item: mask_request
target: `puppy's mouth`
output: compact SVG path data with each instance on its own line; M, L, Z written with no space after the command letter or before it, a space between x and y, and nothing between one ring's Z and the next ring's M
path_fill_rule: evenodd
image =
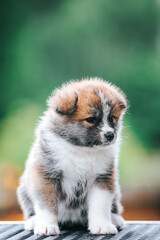
M103 142L102 143L101 145L104 146L109 146L114 144L116 140L116 135L112 141L103 140L105 141Z
M101 146L103 145L101 144L103 144L101 140L97 139L93 140L95 141L91 140L93 141L88 141L86 145L88 147Z
M116 137L111 141L106 141L108 140L103 141L99 140L98 139L93 142L88 144L87 147L105 147L113 145L115 143Z
M97 138L88 140L83 146L83 144L80 146L88 147L92 148L92 147L96 148L97 147L105 147L113 145L115 143L116 139L117 136L115 134L114 137L112 140L103 139L105 138L101 139Z

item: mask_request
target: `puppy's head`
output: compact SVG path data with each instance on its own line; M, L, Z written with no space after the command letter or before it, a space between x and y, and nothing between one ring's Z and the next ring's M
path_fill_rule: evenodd
M48 101L49 111L54 111L53 124L53 131L60 136L69 142L75 145L89 147L110 145L114 143L119 133L120 126L121 124L121 120L126 108L126 100L124 95L122 91L118 88L108 83L96 78L92 78L70 83L62 86L62 88L55 90Z

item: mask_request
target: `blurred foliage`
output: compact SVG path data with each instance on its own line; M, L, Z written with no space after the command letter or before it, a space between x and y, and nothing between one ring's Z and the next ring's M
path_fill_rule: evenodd
M39 109L44 109L45 100L54 87L58 86L66 80L80 78L90 76L99 76L116 84L122 88L128 97L131 107L129 111L128 121L133 127L138 137L149 147L158 148L160 144L160 70L159 43L160 39L159 28L159 8L158 1L144 0L122 0L118 2L109 0L84 0L80 1L76 0L61 1L41 0L24 0L10 1L1 0L0 14L3 21L1 31L1 72L0 116L2 120L11 109L21 108L23 102L28 100L33 102L37 105ZM26 123L20 120L21 124Z
M1 122L0 129L1 136L0 141L0 161L4 163L6 162L15 163L16 165L21 167L21 170L24 166L24 160L25 160L27 156L32 143L34 139L34 130L37 123L38 116L42 113L42 109L38 106L33 103L25 102L23 102L23 108L21 108L13 112L13 111Z
M130 127L129 127L125 124L124 128L122 132L122 143L120 155L120 163L119 165L121 186L122 184L124 190L125 189L133 191L135 188L135 190L140 189L144 191L146 189L150 191L154 189L158 191L160 190L160 176L159 172L160 168L160 151L151 150L143 147L143 143L137 139L135 135L132 131Z

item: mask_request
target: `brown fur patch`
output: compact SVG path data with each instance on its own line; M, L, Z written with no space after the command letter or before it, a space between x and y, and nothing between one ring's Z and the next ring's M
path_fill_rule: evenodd
M56 104L58 107L56 109L57 112L63 115L69 115L76 110L77 106L78 97L75 95L71 95L73 96L69 96L68 98L66 97L58 98L58 100Z
M117 102L116 106L114 108L112 113L114 117L115 116L117 119L119 117L123 109L127 108L126 107L123 103L119 102Z
M32 169L30 173L30 183L34 191L39 198L39 201L41 198L42 202L42 207L43 205L43 204L48 207L50 207L54 209L56 214L57 212L56 206L57 202L56 191L56 187L53 182L52 182L48 179L44 177L44 175L42 171L42 166L38 164L34 163L32 165Z
M78 98L78 102L76 111L74 112L72 117L75 121L82 120L83 120L89 117L91 117L93 116L92 109L99 106L101 102L100 97L94 92L94 88L93 90L91 86L90 88L86 89L81 89L83 90L79 91ZM86 124L88 124L87 122Z
M115 187L115 172L112 168L111 170L106 173L107 174L103 174L99 175L96 179L96 182L100 187L104 189L108 189L109 191L113 192Z

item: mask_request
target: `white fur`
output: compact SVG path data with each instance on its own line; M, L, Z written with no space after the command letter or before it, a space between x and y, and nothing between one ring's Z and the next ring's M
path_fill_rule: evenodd
M30 217L25 223L25 230L30 230L31 231L32 229L33 231L36 223L36 217L34 216Z
M118 229L121 228L125 225L125 222L122 216L112 213L111 216L112 222Z
M36 205L35 207L36 217L36 221L34 229L34 234L39 235L58 235L60 234L60 230L59 230L57 217L54 213L54 212L49 210L46 208L43 209Z
M111 219L111 207L113 198L113 194L111 193L106 189L101 189L95 186L93 186L89 192L88 197L88 215L89 229L92 234L115 234L118 232L117 231L116 227L112 224Z
M112 132L112 133L114 132L113 128L110 127L107 120L110 110L110 106L107 104L108 100L108 99L104 97L104 95L100 90L99 95L101 99L101 101L103 105L103 127L101 129L101 134L100 132L102 142L106 142L104 141L106 140L104 135L108 132Z

